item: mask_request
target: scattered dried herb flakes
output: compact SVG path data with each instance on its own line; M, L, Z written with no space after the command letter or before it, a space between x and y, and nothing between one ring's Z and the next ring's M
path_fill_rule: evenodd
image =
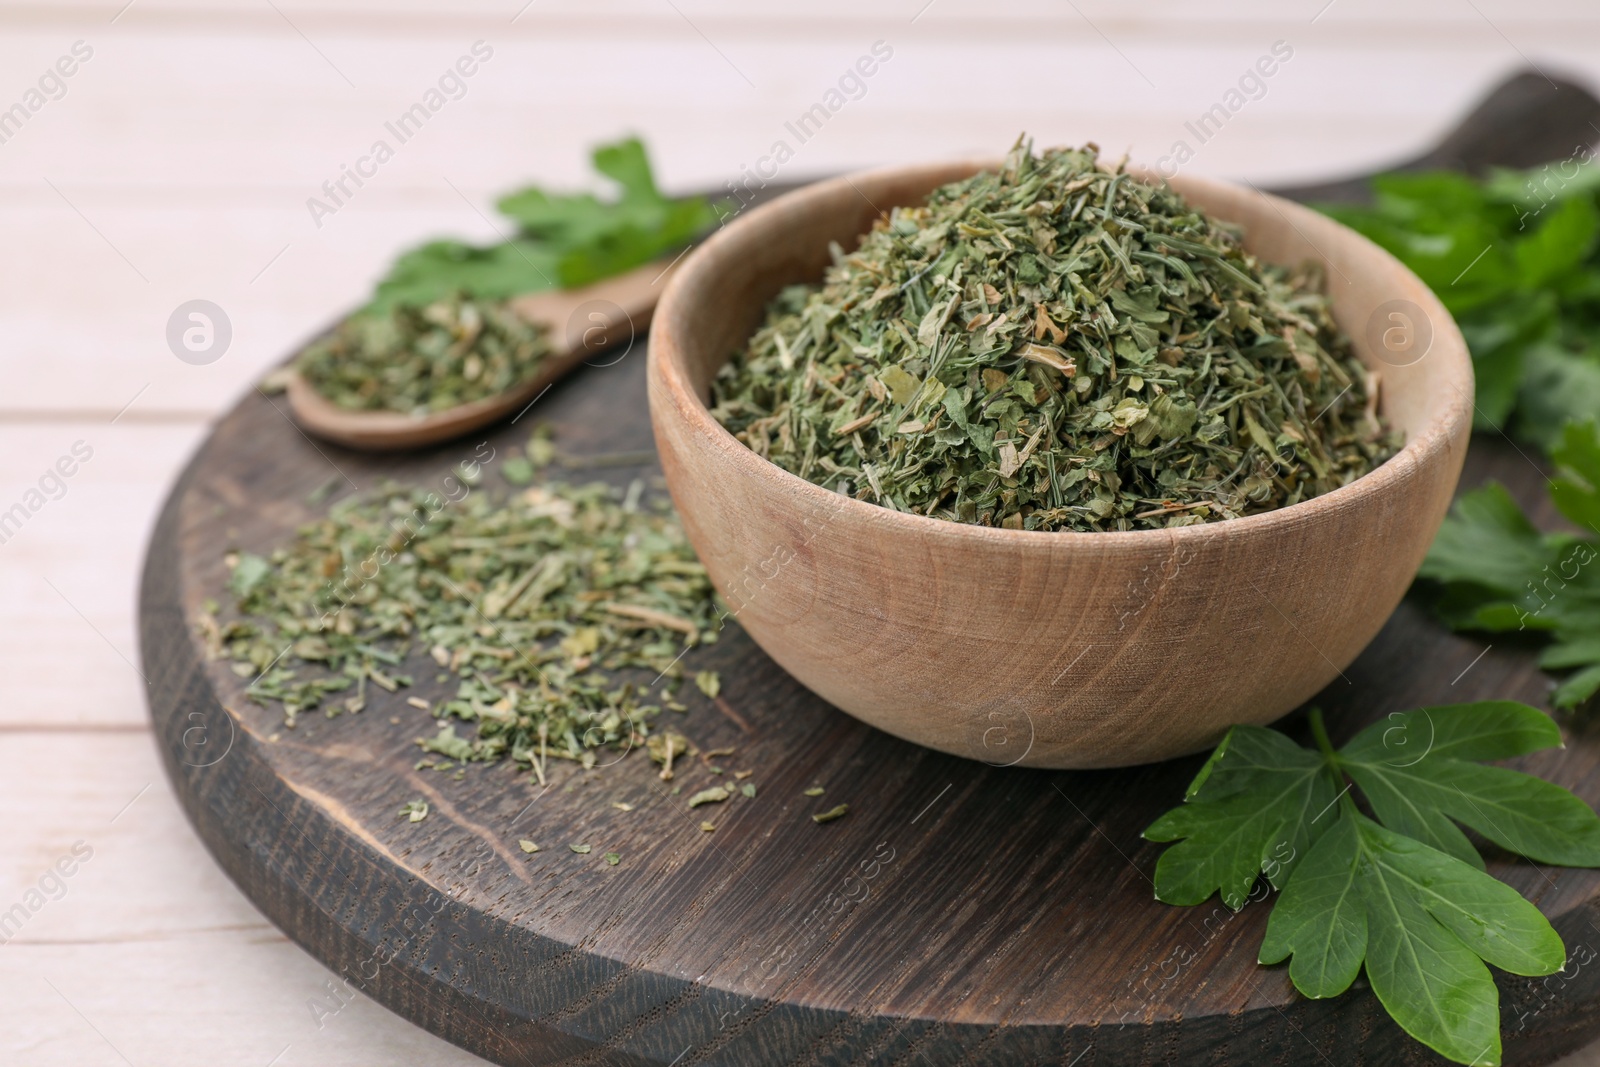
M813 821L820 825L841 818L850 811L848 804L840 804L835 807L824 812L812 814Z
M713 385L714 415L757 454L812 482L892 509L982 525L1031 530L1120 530L1184 525L1270 510L1327 492L1368 472L1396 447L1369 410L1376 389L1336 328L1315 270L1267 266L1245 251L1235 230L1206 217L1170 189L1097 167L1096 146L1033 152L1020 140L1001 169L940 187L923 207L900 207L877 221L853 254L839 250L823 284L789 287L769 307L766 322L722 370Z
M406 802L397 812L397 817L407 817L411 823L420 822L428 816L430 809L429 804L425 801L418 799Z
M604 858L608 865L615 866L619 864L620 860L620 854L613 852L604 853Z
M534 853L540 850L538 845L529 839L520 839L518 843L522 851L526 853Z
M746 798L754 798L757 794L756 786L752 783L747 782L740 787L740 791Z
M711 821L701 821L700 828L702 832L710 833L715 831L716 827Z
M543 331L517 316L507 305L472 299L459 293L422 306L396 305L384 311L365 310L343 321L327 336L310 344L297 360L297 369L315 391L339 407L354 410L383 410L422 415L498 394L534 376L551 350Z
M823 787L817 786L819 787L811 787L804 791L803 795L810 797L818 797L823 795L825 791Z
M687 802L687 806L691 809L705 804L725 802L732 795L727 788L720 786L713 786L693 794Z
M697 751L687 738L677 732L668 730L651 736L646 743L648 755L651 760L662 765L660 778L665 781L671 781L674 776L673 764L676 760L685 756L692 757Z
M720 674L715 671L698 671L694 677L695 684L705 696L713 700L718 696L721 686Z
M569 844L569 849L574 853L584 855L591 853L592 847L587 844Z
M412 682L401 668L418 648L458 681L454 698L435 701L433 716L476 723L475 738L460 737L449 720L422 747L458 761L491 761L509 757L529 768L555 757L594 766L596 749L645 743L657 705L646 702L643 687L602 673L630 668L680 677L683 645L716 640L711 586L672 514L624 507L611 487L536 486L503 501L481 491L452 504L427 491L391 485L338 503L267 558L239 554L231 582L239 617L225 624L203 617L198 625L241 676L253 679L248 694L260 703L281 702L291 726L299 713L328 703L328 714L361 710L370 683L391 691Z
M515 485L525 485L532 481L535 471L530 461L523 457L513 455L504 460L500 466L501 473L505 480Z

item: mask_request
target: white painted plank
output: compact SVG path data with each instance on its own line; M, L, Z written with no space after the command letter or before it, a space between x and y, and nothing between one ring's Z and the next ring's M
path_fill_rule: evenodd
M173 478L204 430L200 424L161 425L53 420L43 423L0 425L0 563L0 602L6 605L6 637L0 644L0 729L39 722L53 727L145 723L144 684L138 667L135 615L138 576L151 526ZM58 462L74 473L62 478Z
M636 129L651 141L667 186L708 186L759 162L781 138L797 151L779 177L795 178L884 163L998 151L1023 128L1047 142L1086 140L1154 161L1271 45L1266 34L1227 45L1154 42L1115 50L1087 30L1074 43L902 40L865 89L804 144L786 126L821 98L870 41L741 42L722 49L738 68L762 75L754 90L703 41L512 41L500 45L462 100L450 104L335 215L316 226L305 202L365 150L468 42L362 35L346 28L320 45L357 79L354 91L301 38L121 28L76 75L66 98L48 105L0 150L1 220L19 253L0 264L0 314L6 323L7 384L0 411L117 410L142 388L141 408L214 415L311 330L359 300L396 251L439 232L490 240L495 225L484 218L494 194L533 178L560 186L585 181L587 148L597 139ZM1413 151L1438 135L1496 77L1518 62L1513 49L1492 34L1468 48L1412 55L1406 42L1380 39L1359 49L1310 39L1189 166L1197 172L1246 176L1263 183L1362 169ZM218 363L196 368L176 361L163 339L167 317L179 303L197 296L220 303L234 322L234 345ZM0 42L0 65L29 71L65 46L66 35L31 27ZM1600 61L1564 41L1557 58L1600 81ZM64 307L58 278L78 280Z
M0 733L0 758L11 771L0 779L0 803L13 825L28 828L25 840L0 852L0 912L20 903L28 914L0 948L0 995L7 1023L0 1030L0 1062L26 1067L124 1067L128 1064L198 1067L232 1064L283 1067L461 1067L482 1062L360 997L320 1025L308 1002L323 995L330 973L271 926L216 866L189 828L158 766L149 737L144 733L95 735ZM56 861L65 859L70 875L61 878Z
M1411 0L1402 11L1379 0L1226 0L1199 6L1179 0L1082 0L1070 6L1047 0L1010 0L1000 4L972 0L816 0L799 10L794 5L744 0L684 0L670 7L651 0L527 0L345 0L333 5L310 0L283 0L275 5L282 14L262 6L233 4L222 0L142 0L116 20L125 25L248 23L284 28L287 19L304 30L342 24L409 28L420 23L476 21L491 24L547 27L564 23L608 27L613 34L634 25L652 28L690 20L703 29L806 26L817 32L848 24L910 22L935 26L954 23L1011 28L1020 24L1040 29L1089 20L1105 28L1150 34L1171 33L1190 26L1225 27L1240 24L1347 24L1359 21L1452 27L1489 21L1506 29L1560 22L1591 26L1597 16L1586 0L1539 0L1531 3L1489 0L1467 6L1447 0ZM0 20L37 24L43 22L109 23L124 6L124 0L57 0L53 4L7 3L0 6Z

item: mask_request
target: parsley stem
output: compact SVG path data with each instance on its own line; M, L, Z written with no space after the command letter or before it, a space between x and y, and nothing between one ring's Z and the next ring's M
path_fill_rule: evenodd
M1318 747L1331 766L1338 766L1338 756L1336 751L1333 747L1326 731L1321 710L1314 707L1309 711L1309 721L1313 735Z
M1315 741L1326 762L1327 769L1333 780L1333 784L1337 788L1341 782L1346 783L1337 798L1343 811L1353 814L1357 811L1354 801L1350 794L1351 783L1346 780L1340 764L1340 759L1327 734L1321 710L1314 707L1309 711L1309 721Z

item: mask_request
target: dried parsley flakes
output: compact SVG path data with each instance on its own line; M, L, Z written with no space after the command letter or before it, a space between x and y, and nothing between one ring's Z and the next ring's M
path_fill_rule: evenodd
M845 816L850 809L848 804L840 804L824 812L812 814L813 821L820 825L836 820Z
M1266 265L1244 250L1234 229L1205 216L1170 189L1098 167L1096 146L1034 153L1020 140L1001 169L940 187L924 206L895 208L848 255L839 250L823 284L788 287L770 306L765 323L713 382L713 415L758 454L810 481L889 508L967 523L1027 530L1121 530L1185 525L1267 511L1326 493L1363 475L1393 452L1396 443L1372 415L1376 387L1335 325L1315 271Z
M428 803L420 799L407 801L398 811L396 816L406 818L413 823L423 821L431 811Z
M384 410L423 415L498 394L534 376L551 350L544 331L520 318L506 304L474 299L458 293L422 306L398 304L383 311L363 310L340 323L331 333L308 346L296 362L299 373L316 392L340 407L353 410Z
M412 684L406 666L436 668L456 681L455 695L432 702L433 716L477 723L475 738L460 737L449 720L422 747L461 762L512 758L544 777L545 762L552 757L594 766L596 749L645 744L657 707L639 682L620 681L609 673L632 668L679 679L683 646L716 640L712 589L674 514L626 506L610 486L540 485L503 500L478 492L452 503L432 492L392 485L338 503L269 557L231 556L238 618L224 625L204 620L214 652L231 660L237 674L254 679L247 693L259 702L280 701L291 726L300 712L328 704L328 714L363 709L369 683L390 691Z
M727 788L720 786L714 786L699 791L690 797L686 806L691 809L710 803L720 803L729 799L732 794Z

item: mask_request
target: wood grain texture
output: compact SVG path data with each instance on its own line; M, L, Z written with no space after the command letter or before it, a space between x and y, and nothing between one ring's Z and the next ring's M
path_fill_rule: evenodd
M411 769L432 721L394 695L357 715L281 730L277 712L252 705L225 664L205 662L186 622L223 584L225 549L266 550L314 513L304 496L339 473L363 488L386 475L432 483L479 443L397 461L311 447L264 398L251 397L224 421L181 480L153 538L142 596L143 643L158 742L192 821L219 862L270 918L357 988L418 1023L499 1063L1072 1063L1186 1063L1201 1052L1219 1063L1426 1063L1364 993L1310 1003L1292 993L1283 970L1254 964L1267 910L1176 909L1153 902L1149 879L1158 852L1138 832L1180 796L1198 758L1114 772L1057 773L998 768L908 745L833 710L786 675L735 627L716 645L684 657L686 669L720 669L724 688L715 704L692 692L681 727L702 749L736 746L725 767L753 770L759 796L688 812L683 798L718 779L701 765L680 774L676 796L637 754L591 777L564 770L543 793L509 767L470 767L463 779ZM1497 696L1541 701L1547 686L1526 652L1495 648L1453 684L1482 646L1446 633L1406 602L1368 651L1320 696L1338 740L1379 716L1427 702ZM560 383L535 408L569 452L592 455L649 448L639 353ZM1600 978L1586 968L1555 994L1533 980L1504 979L1508 1063L1543 1063L1580 1045L1600 1027ZM1494 862L1491 867L1545 908L1572 947L1600 944L1591 926L1600 875ZM1521 762L1600 801L1600 744L1571 736L1568 749ZM1473 455L1473 480L1494 473L1537 504L1541 482L1514 451L1486 446ZM411 798L427 798L434 812L420 824L396 819L396 808ZM527 422L488 438L500 456L526 436ZM807 816L841 801L853 811L822 827ZM619 483L652 469L596 468ZM542 845L532 857L516 848L522 836ZM424 680L415 692L434 699L440 688Z
M786 670L833 705L901 738L958 755L1026 766L1089 768L1147 763L1212 747L1232 724L1277 720L1338 676L1377 632L1407 589L1448 506L1463 461L1472 420L1472 370L1465 343L1432 292L1390 255L1323 215L1247 188L1180 176L1172 186L1199 208L1244 228L1246 247L1269 263L1323 265L1336 318L1380 387L1380 412L1407 440L1398 455L1354 483L1287 508L1235 520L1160 530L1046 533L973 526L899 512L813 485L758 456L720 426L705 407L711 381L784 286L820 280L832 244L850 249L883 210L921 202L928 191L998 162L884 169L817 183L740 217L688 255L661 302L649 367L651 414L668 483L693 545L743 629ZM1402 355L1385 351L1380 340L1392 307L1430 344ZM991 752L995 730L1026 735L1027 744Z

